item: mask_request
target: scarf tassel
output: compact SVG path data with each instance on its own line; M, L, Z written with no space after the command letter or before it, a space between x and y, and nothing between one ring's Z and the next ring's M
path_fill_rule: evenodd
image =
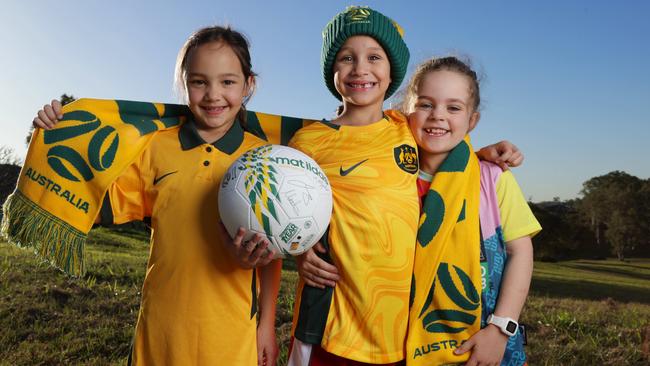
M53 266L72 276L79 277L85 275L84 247L87 239L87 235L43 209L23 195L20 191L16 191L8 197L3 206L3 215L0 231L11 243L26 249L32 249L35 254Z

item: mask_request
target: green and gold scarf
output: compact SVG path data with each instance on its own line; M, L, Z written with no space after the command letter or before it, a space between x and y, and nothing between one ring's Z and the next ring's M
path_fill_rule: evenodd
M107 189L144 150L157 132L177 128L191 115L187 106L181 105L115 100L80 99L63 107L63 118L53 130L36 129L33 134L24 165L21 171L15 192L4 202L1 232L11 242L19 246L33 250L37 255L69 274L80 276L85 273L84 248L87 236L100 209ZM253 112L247 112L247 129L270 143L287 143L290 138L306 121L299 119Z
M412 303L409 315L409 327L406 344L406 355L407 365L440 365L466 362L470 353L461 356L454 355L453 351L480 329L481 309L480 297L481 281L479 212L480 174L478 160L471 147L468 135L453 149L437 171L424 200L418 233L414 266Z
M157 131L178 127L188 114L187 107L177 105L111 100L80 99L63 107L63 118L56 128L51 130L36 129L32 137L24 165L21 171L15 192L8 197L3 207L2 233L12 242L22 247L33 249L36 254L68 273L78 276L84 273L84 246L87 235L101 207L102 200L109 186L142 152Z

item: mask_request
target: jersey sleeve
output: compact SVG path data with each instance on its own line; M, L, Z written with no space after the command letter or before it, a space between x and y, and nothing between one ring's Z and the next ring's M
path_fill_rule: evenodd
M501 174L497 181L496 190L500 215L504 238L506 242L526 236L532 237L542 230L541 226L533 214L518 184L513 175L509 170Z
M151 217L151 208L146 193L147 191L145 182L149 180L150 174L147 173L147 168L143 158L139 159L127 168L109 188L107 193L108 201L104 200L104 205L110 205L110 213L112 213L112 222L116 224L126 223L131 221L142 220L146 217ZM102 222L106 221L106 218L102 217ZM102 211L109 211L103 207Z

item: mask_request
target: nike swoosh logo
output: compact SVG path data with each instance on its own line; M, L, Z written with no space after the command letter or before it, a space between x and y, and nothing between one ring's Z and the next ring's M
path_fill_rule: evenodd
M153 184L154 185L158 184L161 180L168 176L178 172L179 171L174 171L165 174L154 179Z
M340 168L340 175L342 176L346 176L359 166L368 160L370 159L366 159L364 160L359 162L347 169L343 169L342 165Z

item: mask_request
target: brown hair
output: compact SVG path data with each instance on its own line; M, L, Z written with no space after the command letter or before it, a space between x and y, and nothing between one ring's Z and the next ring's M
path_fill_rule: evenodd
M246 82L252 77L258 76L252 69L252 65L249 48L250 48L248 40L239 32L232 29L228 26L224 27L220 26L212 26L199 29L192 34L185 42L178 54L175 69L175 87L179 95L185 98L186 92L186 78L188 54L201 45L213 42L221 42L229 46L236 55L240 63ZM254 91L255 83L253 83L251 91L244 99L240 110L237 115L238 118L243 125L246 121L246 112L245 105L250 99Z
M478 111L480 104L480 96L479 79L475 71L471 69L469 61L465 62L453 56L448 56L439 58L432 58L420 64L414 72L410 79L408 84L404 92L404 96L400 109L406 114L411 113L417 99L418 89L423 79L429 73L442 70L453 71L465 76L470 80L470 97L472 100L473 111Z

